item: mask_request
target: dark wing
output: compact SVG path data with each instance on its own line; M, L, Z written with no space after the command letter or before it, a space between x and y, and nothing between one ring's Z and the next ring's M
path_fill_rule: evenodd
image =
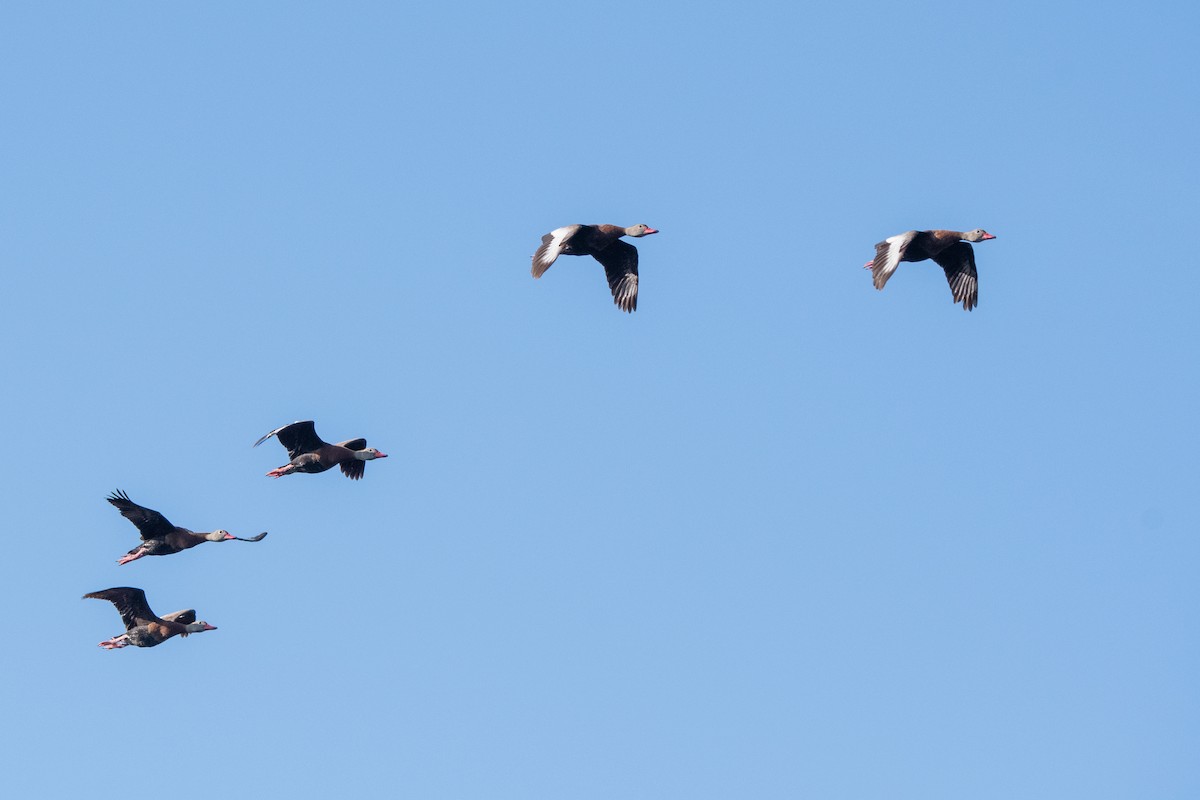
M196 621L196 613L194 609L186 609L162 616L162 619L169 622L175 622L184 625L190 624Z
M86 594L82 597L87 598L106 600L112 602L121 616L127 630L137 627L140 620L153 620L157 618L149 607L143 590L130 587L116 587Z
M623 311L630 312L636 311L638 287L638 253L635 247L620 240L613 242L606 247L592 254L604 267L615 304Z
M357 459L350 460L341 462L339 466L344 475L354 480L358 480L362 478L365 472L365 462ZM366 449L367 443L365 438L357 438L338 443L341 446L356 451Z
M118 490L106 499L117 508L124 517L128 519L138 528L143 540L149 540L161 538L173 532L176 526L171 523L159 512L144 507L131 501L123 491Z
M295 422L273 430L259 439L253 446L257 446L272 436L276 436L289 453L289 458L293 459L300 455L317 451L326 444L315 432L315 425L312 420Z
M955 303L961 303L965 310L970 311L977 306L978 285L976 265L971 244L963 240L944 249L932 258L944 269Z

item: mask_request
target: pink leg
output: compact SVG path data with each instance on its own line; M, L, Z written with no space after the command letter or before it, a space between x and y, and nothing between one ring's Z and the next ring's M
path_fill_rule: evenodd
M871 262L867 262L864 266L865 269L871 269L873 266L873 261Z
M107 650L118 649L128 646L128 642L125 638L125 634L123 634L101 642L97 645Z
M117 564L122 565L138 559L146 555L144 551L139 550L128 554L119 559Z
M290 474L293 470L292 466L289 464L269 471L266 475L273 478L278 478Z

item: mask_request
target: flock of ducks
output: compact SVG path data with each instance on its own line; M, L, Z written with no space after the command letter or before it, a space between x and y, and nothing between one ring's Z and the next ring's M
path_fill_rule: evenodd
M363 478L366 461L388 456L374 448L366 448L366 439L358 438L335 444L326 443L316 434L313 420L296 422L271 431L254 443L256 447L274 435L288 451L289 463L267 472L268 476L276 478L297 472L319 473L338 466L347 477L356 480ZM190 634L217 629L205 621L197 621L195 609L187 609L159 617L152 611L141 588L115 587L85 594L84 598L106 600L114 604L126 628L125 632L98 643L101 648L112 650L128 646L153 647L177 635L186 637ZM143 542L116 562L123 565L147 556L172 555L206 542L240 541L257 542L266 537L267 531L248 538L237 537L223 529L207 532L197 532L173 524L161 513L133 502L126 493L118 490L106 499L137 527Z
M638 250L633 246L619 240L623 237L639 238L659 232L643 223L625 228L613 225L587 225L577 224L558 228L543 236L541 245L532 258L532 274L535 279L541 277L560 255L591 255L604 267L614 302L619 309L630 313L636 310L638 291ZM966 232L944 230L910 231L891 237L876 245L876 257L864 266L872 270L875 287L881 291L901 261L915 262L932 259L944 269L955 302L970 311L977 306L978 280L972 243L997 238L981 228Z
M603 266L616 307L631 314L638 306L638 250L621 238L639 238L659 232L643 223L629 227L577 224L560 227L546 234L532 258L532 276L539 279L560 255L590 255ZM972 243L997 238L980 228L967 232L944 230L910 231L887 238L876 245L876 256L863 266L871 271L876 289L882 290L902 261L916 262L931 259L944 269L954 302L969 312L978 305L978 279ZM256 447L274 436L288 452L289 462L266 473L274 479L295 473L321 473L337 466L348 479L362 479L367 461L388 457L359 437L330 445L316 434L314 422L310 420L295 422L270 431L254 443ZM189 608L159 618L150 608L142 588L116 587L85 594L84 598L112 601L127 630L98 644L101 648L153 647L173 637L217 629L204 621L197 621L195 611ZM223 528L210 532L197 532L171 524L160 512L138 505L119 489L106 499L137 527L143 542L118 560L120 566L144 557L176 554L206 542L239 541L260 542L268 532L247 538L235 537Z

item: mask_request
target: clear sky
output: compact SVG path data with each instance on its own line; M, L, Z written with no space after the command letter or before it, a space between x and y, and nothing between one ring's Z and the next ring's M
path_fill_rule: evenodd
M1197 455L1197 275L1192 252L1200 197L1197 7L1191 3L517 3L8 3L0 13L0 259L7 538L1 749L11 796L545 798L1179 798L1199 796ZM534 282L529 259L544 232L569 223L650 224L662 233L642 240L639 311L619 313L593 260L567 257ZM965 314L932 264L904 264L881 293L862 268L880 239L909 229L981 227L999 238L978 245L979 309ZM334 473L267 479L287 454L251 442L275 426L310 417L328 441L361 436L390 455L353 483ZM191 606L220 630L146 650L101 651L95 643L122 630L112 606L80 595L116 585L142 586L159 614ZM103 498L116 488L186 527L270 536L116 566L138 534Z

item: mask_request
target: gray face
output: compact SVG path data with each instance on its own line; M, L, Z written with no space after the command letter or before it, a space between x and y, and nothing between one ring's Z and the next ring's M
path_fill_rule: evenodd
M988 235L986 231L982 229L974 229L966 234L964 237L965 241L976 242L982 241Z

